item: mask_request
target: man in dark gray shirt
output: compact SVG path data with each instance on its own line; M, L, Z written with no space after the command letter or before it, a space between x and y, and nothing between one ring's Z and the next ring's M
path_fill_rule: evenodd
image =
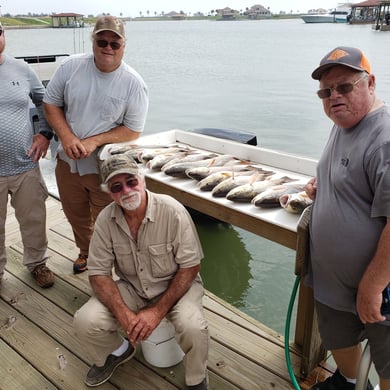
M324 382L313 385L312 390L354 390L361 353L361 341L367 339L370 345L372 357L379 376L381 390L390 390L390 321L381 313L382 293L390 281L390 114L384 103L375 97L375 77L371 72L368 60L358 48L338 47L326 55L311 76L321 84L317 93L323 104L324 112L334 123L328 142L318 164L316 177L310 181L306 189L310 197L314 200L310 226L310 271L306 281L313 288L320 331L324 347L331 351L338 368L334 375ZM366 389L373 389L369 382Z

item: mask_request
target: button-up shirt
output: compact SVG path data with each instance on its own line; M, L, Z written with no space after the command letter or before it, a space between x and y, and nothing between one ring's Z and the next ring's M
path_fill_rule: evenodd
M107 206L99 215L96 221L89 251L88 268L89 275L112 275L112 268L114 267L116 275L122 280L130 283L140 296L146 299L151 299L166 291L170 282L179 268L188 268L198 265L203 257L203 253L198 235L192 219L184 206L173 198L167 195L153 193L147 190L148 203L146 213L138 232L137 241L132 237L121 207L114 202ZM196 279L200 280L199 274Z

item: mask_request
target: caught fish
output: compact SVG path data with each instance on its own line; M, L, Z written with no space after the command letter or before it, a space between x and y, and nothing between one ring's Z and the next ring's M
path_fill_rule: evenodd
M147 162L146 165L149 169L154 170L161 170L162 167L174 159L178 159L178 161L179 161L185 157L192 152L174 152L170 153L163 153L159 154L152 159Z
M186 176L194 180L199 181L214 173L219 172L230 170L230 169L235 172L248 171L255 168L247 163L249 162L240 160L237 162L233 160L222 166L198 167L194 167L189 169L185 171Z
M112 144L107 151L111 154L119 154L134 150L152 149L163 148L168 148L168 146L156 145L143 145L133 144L120 143L116 144Z
M221 155L214 158L208 158L204 160L194 161L180 162L176 164L170 165L167 168L163 166L162 170L166 175L177 177L186 177L185 171L191 167L200 166L220 166L224 165L229 161L236 158L230 155Z
M311 205L313 201L311 200L305 191L301 191L301 192L293 194L287 194L280 197L280 203L283 208L288 212L297 214L302 213L305 208Z
M267 173L261 172L257 172L249 176L244 175L240 176L235 176L227 179L218 184L213 188L211 192L212 196L217 197L225 197L232 190L237 187L257 181L261 181L264 180L274 172L268 171L264 171Z
M258 207L264 208L268 208L281 207L280 203L279 198L283 195L301 192L305 188L306 183L286 183L288 184L283 184L271 187L262 192L257 195L252 199L251 203Z
M297 180L286 176L272 179L271 178L261 181L257 181L240 186L237 187L231 190L226 196L227 199L232 201L246 203L250 202L255 196L269 188L273 186L294 181Z
M139 163L141 162L138 158L139 153L139 149L134 146L136 145L127 145L129 146L124 146L116 148L113 147L108 150L109 155L125 154L125 153L131 156L135 161Z
M203 160L210 159L214 158L218 156L216 153L206 153L197 151L194 153L190 154L183 157L177 157L169 161L161 167L161 171L165 172L164 171L171 166L176 164L190 162L202 161Z
M146 145L130 144L126 144L120 143L111 145L107 151L111 155L127 153L139 163L143 162L139 158L140 153L146 150L159 150L163 149L166 150L173 147L179 147L179 145L177 144L168 145L164 146L160 145Z
M183 145L179 146L175 145L177 146L166 147L152 148L139 149L139 153L138 158L139 161L145 164L149 161L151 160L158 155L163 153L165 154L170 153L190 151L191 149L187 146Z
M209 175L203 179L198 182L199 189L202 191L210 191L217 185L223 181L229 178L232 178L240 176L253 176L254 172L253 170L241 171L237 172L230 170L224 170L226 171L217 172L210 175Z

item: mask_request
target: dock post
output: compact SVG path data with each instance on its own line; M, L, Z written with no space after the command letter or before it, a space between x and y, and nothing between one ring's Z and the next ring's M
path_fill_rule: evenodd
M301 360L300 375L304 378L326 357L326 351L323 347L318 328L317 318L315 314L313 293L312 289L304 285L303 280L306 273L309 253L309 224L311 212L311 206L305 209L299 221L297 229L296 261L295 266L295 274L301 276L301 281L299 291L295 337L294 341L301 351L302 356Z

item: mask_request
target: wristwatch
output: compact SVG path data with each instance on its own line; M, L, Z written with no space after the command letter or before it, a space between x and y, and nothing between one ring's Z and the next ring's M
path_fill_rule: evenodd
M53 137L54 133L53 135L53 132L49 131L40 131L39 134L43 135L46 139L50 141Z

